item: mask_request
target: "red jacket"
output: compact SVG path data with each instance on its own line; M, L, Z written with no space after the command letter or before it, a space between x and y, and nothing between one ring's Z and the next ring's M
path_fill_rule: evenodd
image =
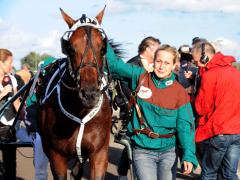
M199 115L200 115L199 124L196 131L196 142L199 142L220 134L240 134L240 72L230 64L235 61L234 57L230 56L225 56L220 53L216 53L209 63L206 65L205 70L201 77L201 85L195 103L196 109Z

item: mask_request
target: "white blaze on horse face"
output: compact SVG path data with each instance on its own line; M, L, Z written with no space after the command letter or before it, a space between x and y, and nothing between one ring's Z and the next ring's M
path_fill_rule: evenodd
M84 38L84 41L87 41L87 34L85 34L83 38Z

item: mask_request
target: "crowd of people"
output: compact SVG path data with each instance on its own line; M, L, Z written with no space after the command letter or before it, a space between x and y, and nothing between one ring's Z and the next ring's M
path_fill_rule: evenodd
M115 78L121 80L123 89L127 89L124 94L128 99L127 103L131 102L131 98L135 99L132 109L132 115L129 120L127 130L121 129L119 133L121 138L126 138L121 134L126 131L126 136L130 139L130 143L133 149L133 163L135 172L137 179L143 180L150 179L175 179L177 158L180 157L182 167L184 174L189 174L200 164L202 170L201 175L201 180L224 179L238 179L237 173L238 163L240 159L240 99L234 95L240 90L240 72L231 64L236 61L234 57L230 56L225 56L221 52L217 52L213 44L203 38L195 37L192 41L192 46L187 45L183 45L177 50L169 45L160 44L159 40L156 49L152 48L155 43L155 37L147 37L139 44L139 55L135 57L134 66L129 64L131 60L126 64L113 53L109 45L107 55L111 72ZM118 170L120 180L127 179L127 174L126 155L126 151L124 148ZM141 52L150 52L151 49L153 54L152 58L141 55ZM122 102L119 106L122 114L126 113L126 108L123 108ZM143 66L144 61L151 65L150 72L148 66ZM118 96L123 96L121 91ZM136 95L133 97L129 96L132 94Z
M171 45L163 44L156 37L146 37L141 42L138 48L138 55L131 59L126 63L115 54L110 44L107 44L107 50L106 55L112 77L118 81L121 91L113 102L119 107L122 118L127 120L121 131L121 138L126 138L131 142L133 165L136 177L140 180L169 180L176 179L178 157L180 158L183 174L189 175L200 163L201 169L201 180L224 179L237 180L237 170L240 157L240 99L236 92L240 92L240 72L231 65L236 61L234 57L224 55L216 50L212 44L205 39L196 37L192 41L192 45L182 45L177 49ZM48 160L42 149L40 136L37 128L34 124L37 120L37 108L36 97L32 96L27 99L23 118L26 128L16 127L16 135L20 140L34 143L35 179L47 179L47 168ZM20 83L27 84L32 76L26 64L15 76L11 74L12 70L13 55L8 49L0 49L0 107L10 98L15 95ZM16 113L20 105L21 98L18 98L0 118L0 125L12 125ZM119 179L127 179L128 164L126 148L122 154L121 160L118 169ZM14 179L15 174L6 169L6 179ZM3 159L10 152L6 149L2 149ZM50 64L54 59L53 58L49 60Z

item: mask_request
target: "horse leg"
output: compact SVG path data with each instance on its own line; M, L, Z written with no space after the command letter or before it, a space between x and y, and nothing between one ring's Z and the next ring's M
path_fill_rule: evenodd
M90 157L90 165L91 171L90 180L103 180L105 176L105 173L107 169L108 163L108 146L106 147L104 147L100 150L101 151L94 154Z
M62 156L58 153L57 152L51 151L50 156L50 165L54 180L67 180L67 167L68 167L67 163L67 159Z
M78 159L77 159L74 164L71 171L71 176L73 180L80 180L82 178L83 174L83 164L80 163Z

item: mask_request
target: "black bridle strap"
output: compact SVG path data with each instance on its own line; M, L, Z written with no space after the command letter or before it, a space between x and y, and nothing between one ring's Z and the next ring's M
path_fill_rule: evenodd
M90 28L91 27L88 27L89 35L90 39L89 37L89 41L88 41L93 53L93 56L96 63L96 67L99 75L100 75L100 71L97 59L96 53L93 46L92 41L92 40L91 36L92 38L91 33L92 32Z
M103 60L102 69L100 70L97 58L96 52L93 46L92 39L91 34L92 36L92 32L91 30L95 27L88 26L84 26L86 27L83 27L86 33L87 37L87 39L86 46L81 59L80 64L76 69L75 71L71 60L71 56L68 56L68 64L69 72L71 76L75 82L78 82L80 81L81 77L80 73L81 69L87 66L93 67L97 69L98 75L98 82L102 82L103 85L104 83L102 79L104 77L105 80L107 80L107 85L103 88L106 89L109 87L109 83L111 83L112 79L108 64L106 58L105 54L100 56ZM85 58L89 48L91 48L93 55L93 60L92 60L88 63L84 63ZM99 32L103 34L104 38L103 40L105 44L106 47L107 45L107 37L103 29L97 29ZM80 88L80 84L78 83L76 84L76 88ZM104 71L106 67L107 72L107 76L104 72Z
M87 43L86 47L82 56L81 62L79 66L75 71L75 73L74 73L78 80L80 80L80 72L79 74L80 69L86 66L96 67L97 70L99 75L101 74L98 63L96 53L93 46L91 36L91 31L92 33L91 29L93 28L89 27L85 27L85 29L87 36ZM87 51L90 47L93 53L93 60L96 62L94 63L92 62L84 64L84 59L86 55ZM92 65L95 64L94 66Z

